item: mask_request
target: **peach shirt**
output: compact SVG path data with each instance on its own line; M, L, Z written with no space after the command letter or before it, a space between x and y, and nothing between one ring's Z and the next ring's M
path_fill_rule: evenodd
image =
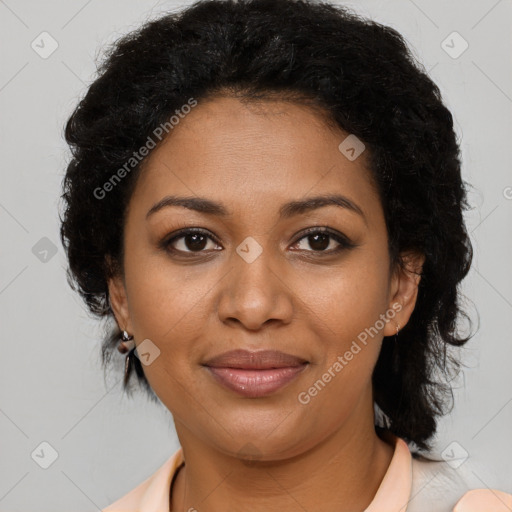
M394 446L394 453L390 464L373 500L364 512L405 512L411 496L412 480L412 455L406 442L400 438L387 431L388 438ZM128 493L100 512L169 512L169 492L173 476L184 461L182 448L179 448L156 472ZM475 489L466 492L458 501L451 512L512 512L512 494L492 489Z

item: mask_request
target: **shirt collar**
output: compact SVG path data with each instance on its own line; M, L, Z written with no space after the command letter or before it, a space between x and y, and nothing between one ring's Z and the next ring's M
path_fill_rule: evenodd
M392 459L388 468L373 500L364 512L405 512L409 501L412 487L412 457L407 443L402 438L395 436L391 431L384 431L382 435L394 448Z

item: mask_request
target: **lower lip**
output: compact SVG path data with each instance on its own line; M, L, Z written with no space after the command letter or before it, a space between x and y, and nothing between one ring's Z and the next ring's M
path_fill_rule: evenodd
M291 367L267 369L260 369L262 370L216 367L206 367L218 382L219 382L227 388L243 396L255 398L270 395L286 385L294 379L306 368L307 364L303 364L296 367Z

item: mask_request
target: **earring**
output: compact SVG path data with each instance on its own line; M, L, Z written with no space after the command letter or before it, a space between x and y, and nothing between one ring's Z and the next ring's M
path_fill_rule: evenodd
M394 373L398 373L400 365L399 347L398 344L398 336L400 329L400 324L396 322L396 330L397 328L396 334L394 338L394 346L393 351L392 366Z
M119 352L123 354L127 352L132 350L135 346L134 338L133 335L128 335L127 331L123 330L121 340L117 348Z

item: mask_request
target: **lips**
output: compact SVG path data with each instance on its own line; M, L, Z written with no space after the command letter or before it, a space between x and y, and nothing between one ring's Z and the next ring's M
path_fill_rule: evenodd
M223 353L208 360L203 365L214 368L235 368L249 370L260 370L296 367L301 366L309 361L300 357L274 350L251 351L239 349Z
M309 361L302 358L274 350L262 350L258 352L253 352L246 350L233 350L207 360L203 365L214 379L226 389L249 398L261 398L275 393L297 378L308 366Z

